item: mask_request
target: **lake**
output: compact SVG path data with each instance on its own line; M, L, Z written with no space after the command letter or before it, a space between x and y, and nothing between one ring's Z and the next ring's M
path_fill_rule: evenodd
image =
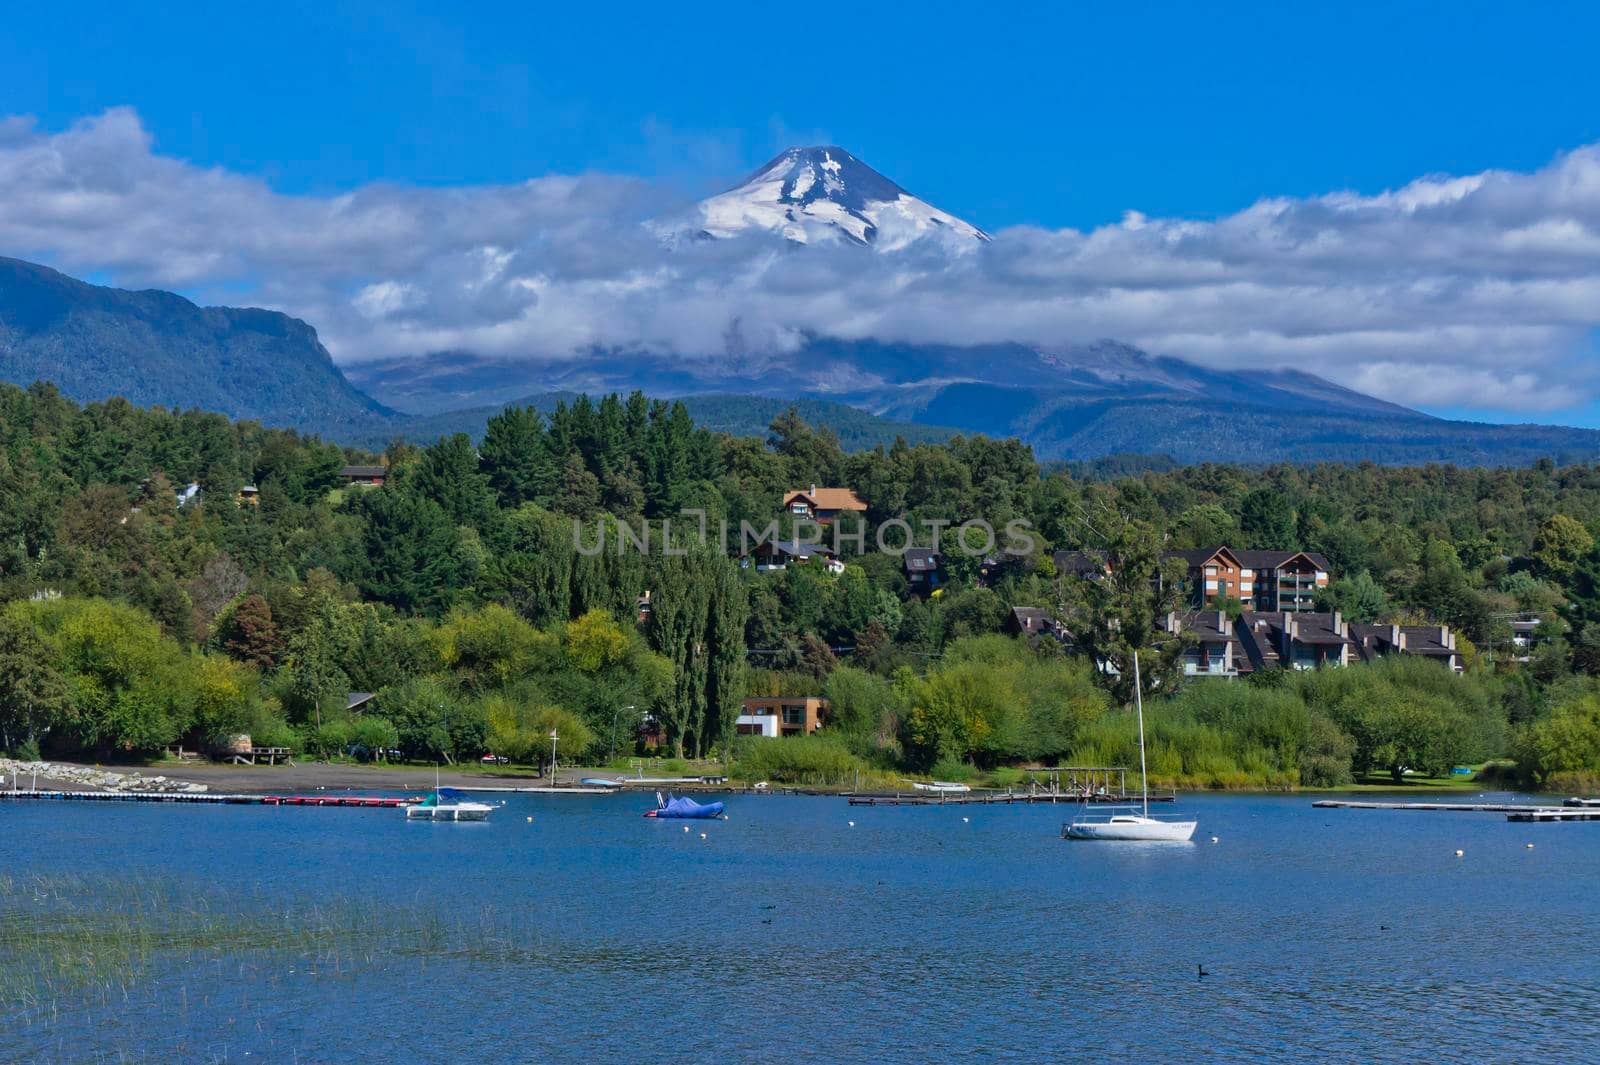
M1201 820L1192 846L1069 842L1058 837L1074 806L852 808L839 798L731 796L728 822L659 823L640 816L653 797L514 797L485 824L407 823L398 811L90 804L0 805L0 874L11 878L4 919L33 927L135 909L205 913L209 928L238 928L249 943L170 950L157 941L141 974L25 1007L11 1000L0 1017L0 1061L509 1062L609 1059L633 1062L750 1061L1572 1061L1595 1060L1600 1040L1600 824L1510 825L1501 815L1314 810L1311 797L1193 796L1178 805ZM325 928L333 947L273 939L289 926Z

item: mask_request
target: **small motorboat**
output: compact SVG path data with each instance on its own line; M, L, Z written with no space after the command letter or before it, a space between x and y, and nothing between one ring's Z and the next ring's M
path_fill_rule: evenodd
M971 791L971 787L963 783L934 781L932 782L912 782L913 788L917 790L941 793L965 793Z
M676 819L714 819L722 816L725 805L721 802L702 804L686 797L664 798L658 793L658 807L643 814L647 818Z
M436 787L433 795L406 808L406 816L408 820L414 819L440 821L485 821L497 805L468 801L458 789Z
M580 783L586 786L597 787L601 787L613 789L624 787L624 782L619 780L604 778L582 778Z

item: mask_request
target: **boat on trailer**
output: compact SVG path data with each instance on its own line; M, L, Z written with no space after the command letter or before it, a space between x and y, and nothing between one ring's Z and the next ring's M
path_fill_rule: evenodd
M1094 814L1089 814L1087 801L1078 817L1063 828L1063 836L1068 839L1149 842L1188 842L1197 828L1197 820L1172 817L1150 817L1141 687L1138 658L1135 651L1133 666L1140 750L1141 806L1103 807Z

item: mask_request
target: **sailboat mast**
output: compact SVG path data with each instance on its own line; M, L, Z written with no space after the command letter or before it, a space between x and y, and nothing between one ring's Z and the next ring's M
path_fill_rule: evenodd
M1136 707L1139 737L1142 801L1142 815L1148 818L1148 789L1144 729L1142 711L1142 688L1137 651L1135 649L1133 657Z

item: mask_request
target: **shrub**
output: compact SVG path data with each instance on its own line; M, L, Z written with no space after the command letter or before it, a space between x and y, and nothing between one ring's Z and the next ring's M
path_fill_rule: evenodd
M805 737L773 738L743 737L736 742L733 772L744 780L766 780L793 784L836 785L847 783L866 766L837 739L820 733Z

